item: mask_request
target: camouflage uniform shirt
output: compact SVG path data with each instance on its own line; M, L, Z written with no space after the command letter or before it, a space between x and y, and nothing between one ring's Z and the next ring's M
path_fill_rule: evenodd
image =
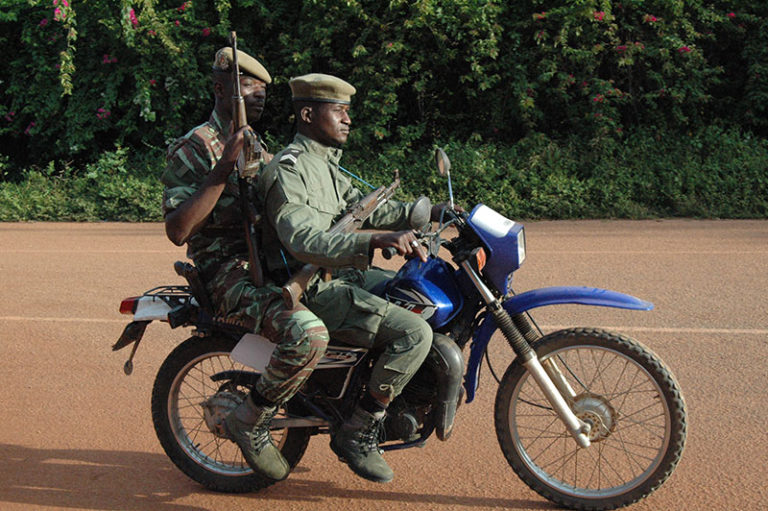
M193 129L169 146L166 168L161 179L165 187L163 199L163 211L165 216L194 194L221 157L227 139L228 127L223 125L217 114L213 112L207 122ZM239 191L236 173L233 171L223 192L203 229L189 238L187 254L208 281L216 269L224 262L234 257L247 259L248 250L244 238L243 224L239 201Z
M248 250L243 226L237 173L232 171L224 190L202 229L189 238L187 253L199 270L213 303L216 315L256 331L260 329L264 311L271 301L279 297L279 289L274 286L254 287L248 273ZM175 209L196 192L221 157L229 131L214 110L207 122L195 128L169 146L166 168L161 179L165 185L163 203L164 215Z

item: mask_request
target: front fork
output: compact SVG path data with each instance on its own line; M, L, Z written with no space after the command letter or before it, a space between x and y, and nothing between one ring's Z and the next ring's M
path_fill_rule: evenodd
M464 260L460 264L475 286L491 312L497 325L515 352L538 385L551 405L579 446L584 448L589 447L591 442L588 437L590 426L575 415L563 395L573 399L574 394L557 367L548 360L546 370L529 343L516 326L512 318L481 279L468 260Z

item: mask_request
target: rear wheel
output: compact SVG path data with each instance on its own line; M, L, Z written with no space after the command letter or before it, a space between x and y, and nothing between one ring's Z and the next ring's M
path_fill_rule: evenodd
M195 481L212 490L226 492L248 492L267 487L275 482L256 473L248 466L236 444L229 439L223 429L223 419L233 409L241 403L249 391L247 376L252 370L233 361L229 356L237 340L208 337L192 337L173 350L162 364L154 384L152 398L152 415L157 436L166 453L176 466ZM298 464L309 442L310 430L306 428L272 430L273 439L292 468ZM281 409L276 417L285 416L285 410Z
M572 329L553 333L543 338L533 346L543 365L580 419L590 425L591 446L585 449L579 448L531 376L518 361L512 363L504 375L496 398L495 421L498 439L509 464L526 484L546 498L569 508L591 510L613 509L633 503L649 495L670 476L682 455L686 434L686 410L677 381L659 358L646 347L629 338L600 330Z

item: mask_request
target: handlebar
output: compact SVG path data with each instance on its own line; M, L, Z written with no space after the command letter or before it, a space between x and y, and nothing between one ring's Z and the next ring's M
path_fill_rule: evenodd
M390 260L390 259L398 254L398 250L394 247L386 247L381 250L383 258L386 260Z
M393 257L399 254L399 251L394 247L390 246L381 249L382 256L385 260L389 260ZM422 248L427 251L427 255L429 255L429 250L425 247L423 243L420 243ZM418 257L417 255L413 254L413 257Z

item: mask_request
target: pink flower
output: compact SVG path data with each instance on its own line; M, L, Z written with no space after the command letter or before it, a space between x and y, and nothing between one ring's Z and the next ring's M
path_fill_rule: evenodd
M149 29L148 34L151 36L155 36L157 31Z
M54 19L58 20L66 18L65 17L65 16L59 7L56 7L54 10Z
M593 98L593 102L600 103L602 103L604 100L604 96L601 94L599 94Z
M598 12L594 12L594 19L601 21L604 19L605 13L606 12L600 11L596 11Z
M16 112L12 111L5 115L5 119L9 122L10 122L14 119L12 119Z
M43 18L39 23L39 26L43 27L47 25L48 23L48 22L47 18Z
M616 47L616 51L622 53L620 52L624 52L627 48L627 46L625 45L619 45Z
M208 37L211 33L211 29L207 27L205 28L203 28L201 32L203 37Z
M544 11L540 12L542 13L537 13L533 15L534 18L537 22L546 18L546 12Z
M36 122L30 122L24 132L25 135L29 135L30 132L33 127L34 129L35 123Z
M134 9L130 9L129 13L129 17L131 24L136 28L139 24L138 20L135 13Z
M692 51L690 47L686 46L683 46L678 49L679 54L680 53L688 53Z
M650 23L658 21L658 18L653 15L647 14L646 14L643 19L645 22L649 22Z
M187 6L187 2L183 2L177 9L178 12L183 12L186 10Z
M179 20L175 20L174 24L177 26L180 26L180 22Z
M150 78L149 83L151 86L155 86L157 82L156 79L151 79Z
M103 108L98 108L97 111L97 115L96 113L97 118L101 120L106 119L111 115L111 112Z
M64 5L66 7L70 6L69 5L68 0L62 0L62 5Z
M737 15L733 12L729 12L727 15L727 17L731 18L735 18L736 16Z
M102 58L102 64L106 64L110 63L110 57L108 54L104 54Z

